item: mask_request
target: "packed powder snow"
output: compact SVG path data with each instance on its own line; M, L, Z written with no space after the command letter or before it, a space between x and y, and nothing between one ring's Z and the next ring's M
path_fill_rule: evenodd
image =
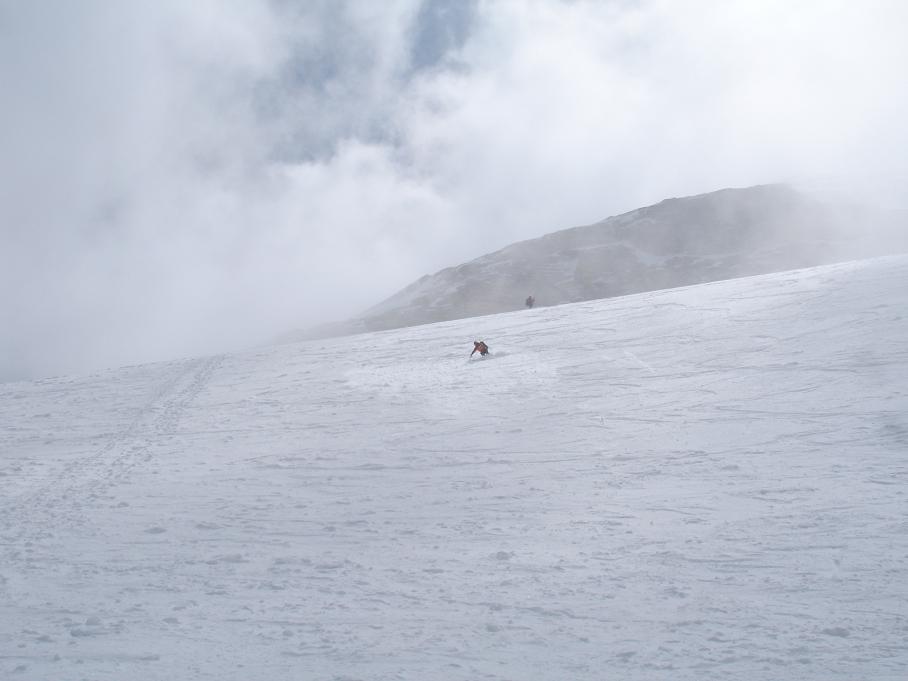
M908 678L908 459L908 257L894 257L671 290L222 356L122 368L89 376L0 385L0 677L35 680L86 679L503 679L719 679L900 680ZM477 337L493 348L487 359L467 355Z

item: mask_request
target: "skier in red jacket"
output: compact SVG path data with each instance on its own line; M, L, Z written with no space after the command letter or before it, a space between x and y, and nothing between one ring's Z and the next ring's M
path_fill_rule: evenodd
M471 356L478 351L482 357L489 353L489 349L484 341L474 341L474 348L470 356Z

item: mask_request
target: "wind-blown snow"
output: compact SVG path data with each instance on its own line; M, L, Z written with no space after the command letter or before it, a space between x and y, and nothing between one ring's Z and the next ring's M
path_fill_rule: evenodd
M87 377L0 385L0 677L30 679L721 679L908 679L908 257L895 257L269 349L258 352L125 368ZM488 341L491 357L466 359L477 338Z

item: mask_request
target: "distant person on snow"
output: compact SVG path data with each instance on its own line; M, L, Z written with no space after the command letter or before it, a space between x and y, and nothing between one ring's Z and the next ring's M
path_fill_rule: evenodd
M535 301L534 297L531 295L526 298L525 304L527 308L533 308Z
M474 353L479 352L481 356L485 356L489 353L489 349L484 341L474 341L474 348L470 356L472 357Z

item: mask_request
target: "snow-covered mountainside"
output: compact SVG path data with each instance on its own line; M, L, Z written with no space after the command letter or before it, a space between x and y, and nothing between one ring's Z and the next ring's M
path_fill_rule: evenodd
M256 352L130 367L85 377L0 384L0 677L34 681L68 679L414 679L839 680L908 678L908 257L893 257L260 350ZM492 356L467 358L476 338L487 340Z
M470 262L422 278L355 319L287 336L296 339L394 328L521 309L527 296L533 295L540 306L589 300L908 251L908 212L877 210L820 202L783 185L766 185L741 189L728 189L698 196L668 200L590 225L561 231L533 240L520 242Z

